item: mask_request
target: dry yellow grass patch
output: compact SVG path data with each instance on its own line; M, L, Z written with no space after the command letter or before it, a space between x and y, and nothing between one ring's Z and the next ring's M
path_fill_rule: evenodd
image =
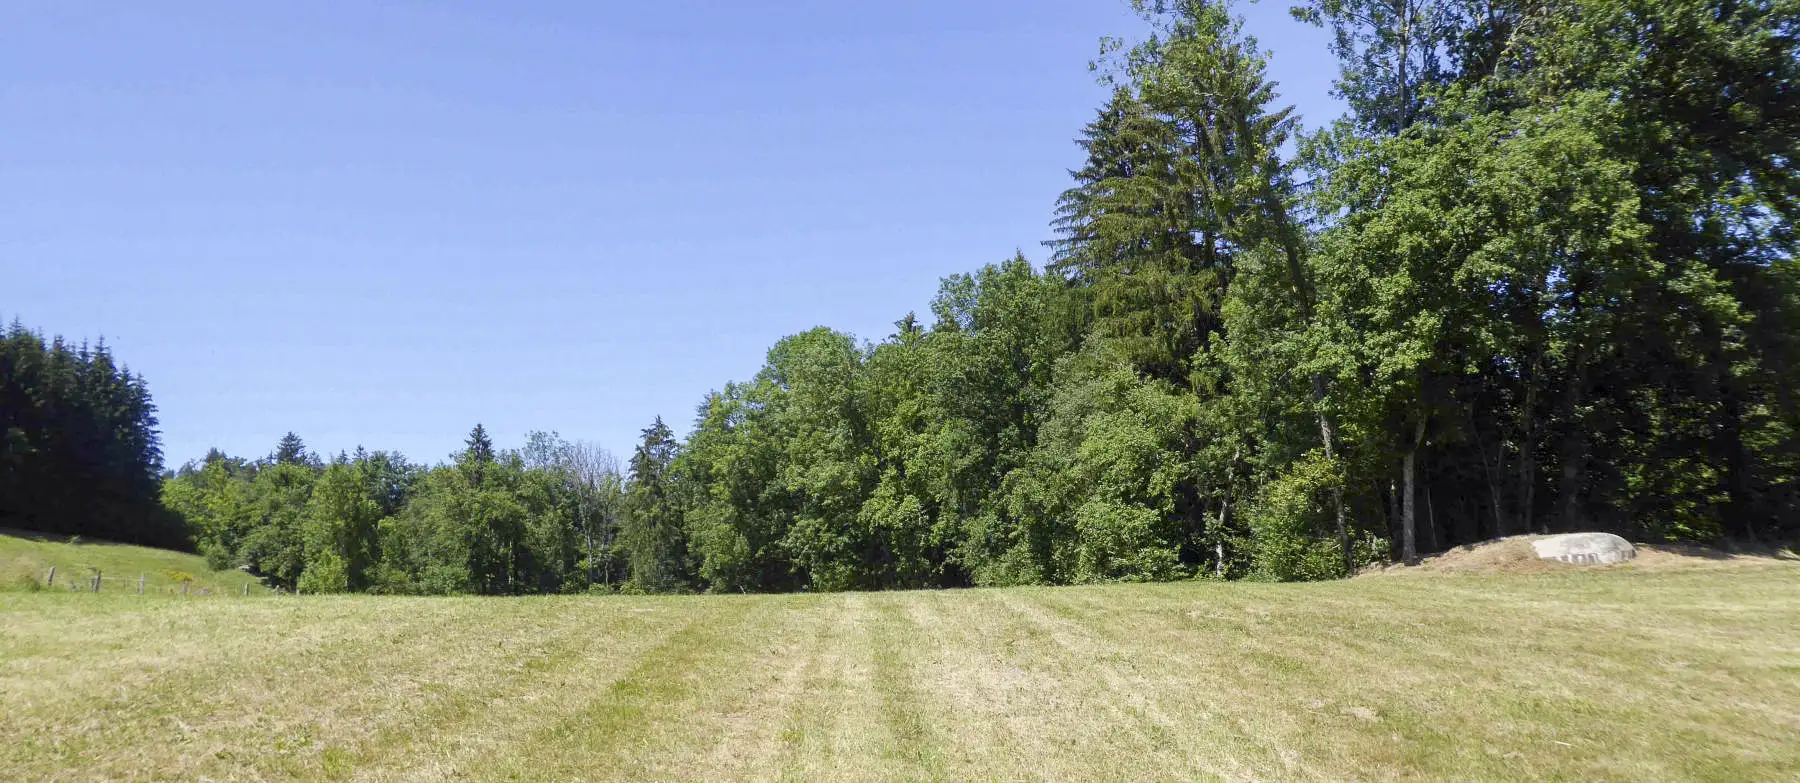
M1722 569L1765 566L1777 562L1800 563L1800 555L1791 550L1769 547L1750 549L1726 549L1687 544L1656 544L1636 543L1637 555L1633 560L1611 565L1578 565L1538 559L1531 543L1546 537L1537 535L1521 535L1486 541L1452 548L1444 552L1425 556L1414 566L1394 564L1368 570L1362 576L1426 573L1517 574L1553 573L1587 569L1617 570Z

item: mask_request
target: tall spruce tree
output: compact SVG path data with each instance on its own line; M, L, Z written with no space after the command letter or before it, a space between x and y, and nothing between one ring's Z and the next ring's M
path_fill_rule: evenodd
M625 502L625 516L621 534L628 553L632 582L642 589L654 591L671 591L686 587L688 574L686 536L671 472L677 453L677 443L672 432L658 415L652 425L642 430L642 440L630 460Z
M73 345L58 337L48 340L15 321L0 336L0 526L76 534L127 542L182 548L192 545L179 519L166 512L159 502L162 459L154 406L144 379L115 362L106 343Z
M289 430L280 440L270 458L274 463L289 465L307 465L312 463L313 457L309 454L301 437Z

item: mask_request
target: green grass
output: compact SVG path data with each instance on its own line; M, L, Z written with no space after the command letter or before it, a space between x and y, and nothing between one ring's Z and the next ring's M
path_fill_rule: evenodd
M1620 569L1503 576L1412 575L1307 585L1195 584L769 596L465 598L287 597L242 601L52 592L0 594L0 779L711 780L1792 780L1800 778L1800 564L1772 560L1653 570Z
M0 590L53 591L91 590L94 574L102 576L101 593L126 592L137 593L139 576L143 577L146 594L179 594L182 581L189 581L189 597L218 596L242 597L245 584L250 586L250 596L268 594L257 579L240 571L211 571L200 555L94 540L0 529ZM51 566L55 566L55 585L47 583Z

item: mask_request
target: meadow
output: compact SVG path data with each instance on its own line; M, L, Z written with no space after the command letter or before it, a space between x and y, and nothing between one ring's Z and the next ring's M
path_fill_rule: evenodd
M1198 583L838 594L461 598L261 595L249 598L48 591L0 593L0 778L11 780L925 780L1447 780L1452 779L1791 780L1800 775L1800 564L1773 558L1661 568L1558 569L1528 574L1409 573L1314 584Z
M145 594L181 595L184 583L191 598L209 595L246 595L263 596L270 592L258 578L238 570L215 571L208 568L203 558L191 553L91 539L0 528L0 590L91 591L95 575L101 576L101 593L129 592L136 595L141 578Z

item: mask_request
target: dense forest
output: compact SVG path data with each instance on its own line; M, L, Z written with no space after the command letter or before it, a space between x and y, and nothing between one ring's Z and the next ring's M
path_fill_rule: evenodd
M169 476L161 494L208 558L308 590L517 593L595 589L769 591L1217 578L1317 579L1486 538L1530 532L1608 529L1641 540L1789 540L1800 527L1800 277L1792 219L1800 204L1800 0L1314 0L1293 13L1331 32L1347 115L1306 133L1265 75L1265 56L1226 4L1207 0L1138 1L1148 31L1133 43L1107 38L1095 68L1110 95L1077 139L1086 156L1054 210L1054 236L1041 267L1021 256L944 280L925 317L907 313L878 344L821 327L777 342L758 375L706 396L685 439L657 419L622 467L601 449L538 432L518 451L499 450L479 425L451 462L427 468L382 451L318 459L292 434L263 460L213 453ZM144 387L97 352L52 348L15 326L6 360L5 512L58 525L79 502L95 503L96 535L121 513L84 491L14 496L51 464L109 465L137 477L158 463ZM43 450L41 432L80 441L87 422L136 421L137 462ZM114 395L45 426L12 410L42 386L79 401Z
M203 460L185 465L166 481L163 497L168 507L189 521L197 548L215 568L243 565L277 584L312 592L360 590L401 593L490 593L567 592L622 584L627 572L619 559L618 520L623 489L617 464L607 452L591 445L570 443L552 434L534 433L520 451L497 451L484 428L476 426L466 446L450 463L428 468L410 463L399 453L359 451L324 461L308 451L300 437L289 432L266 458L252 461L212 452Z
M146 545L184 547L189 539L180 519L164 511L157 499L162 465L154 407L144 380L117 362L104 343L72 345L58 338L48 340L15 320L0 336L0 526L59 533L82 534Z

